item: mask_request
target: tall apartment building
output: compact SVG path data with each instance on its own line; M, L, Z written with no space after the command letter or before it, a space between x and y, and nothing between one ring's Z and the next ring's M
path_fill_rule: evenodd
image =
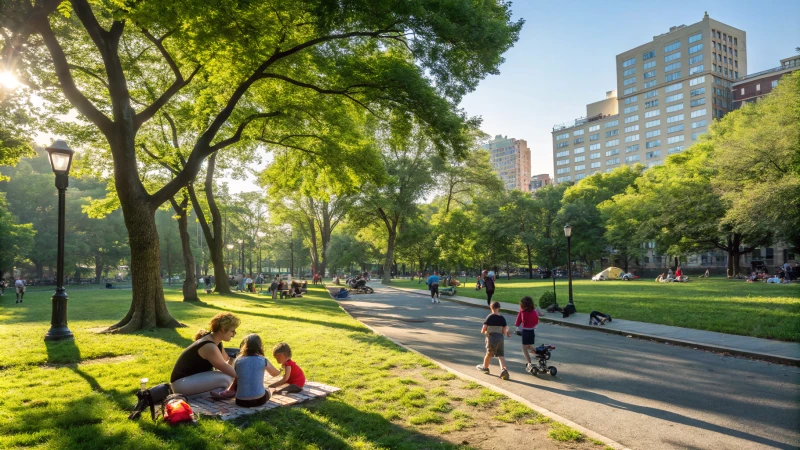
M666 156L682 151L707 130L713 118L719 118L732 109L731 83L747 73L746 32L709 18L707 12L699 23L671 27L669 32L656 36L649 42L617 55L617 90L608 92L605 100L587 105L586 116L568 123L554 126L552 132L556 183L579 180L598 171L609 171L624 164L642 163L648 167L662 163Z
M482 146L489 152L491 165L505 185L506 190L511 190L515 189L526 192L529 191L529 186L531 175L531 153L526 141L521 139L507 138L506 136L499 135Z

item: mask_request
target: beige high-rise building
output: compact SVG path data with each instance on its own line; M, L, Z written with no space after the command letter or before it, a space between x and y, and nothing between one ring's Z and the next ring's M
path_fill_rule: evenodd
M552 127L555 182L576 181L599 171L610 171L624 164L642 163L648 167L662 163L667 156L686 149L702 134L706 132L713 118L719 118L732 109L731 83L747 74L746 32L711 19L706 13L700 22L672 27L668 32L654 37L651 41L616 56L617 74L617 90L607 92L606 99L587 105L586 117Z
M506 136L499 135L482 146L489 152L491 165L505 185L506 190L511 190L515 189L526 192L529 191L529 185L531 178L531 153L526 141L521 139L507 138Z

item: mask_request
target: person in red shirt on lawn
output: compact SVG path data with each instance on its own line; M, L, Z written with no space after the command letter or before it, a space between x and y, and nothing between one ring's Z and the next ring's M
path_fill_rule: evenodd
M538 314L536 313L532 298L528 296L524 296L519 302L520 310L514 325L518 328L518 332L522 337L522 348L524 356L527 362L526 371L530 373L533 369L530 352L534 352L535 332L535 328L539 322Z
M273 355L276 360L282 367L284 374L281 379L269 385L270 388L275 388L275 391L279 391L287 393L296 393L302 391L306 381L303 370L291 359L292 355L291 349L287 343L278 343L273 349Z

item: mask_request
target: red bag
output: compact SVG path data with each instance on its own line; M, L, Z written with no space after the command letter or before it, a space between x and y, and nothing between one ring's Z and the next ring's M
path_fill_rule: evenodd
M188 422L193 423L195 422L195 416L186 398L179 394L172 394L164 402L162 409L165 422L171 425Z

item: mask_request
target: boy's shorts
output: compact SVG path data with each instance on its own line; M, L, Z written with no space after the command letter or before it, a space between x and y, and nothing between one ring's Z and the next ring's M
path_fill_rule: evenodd
M535 339L535 330L533 329L523 329L522 332L522 345L534 345Z
M16 294L25 293L25 286L16 286Z
M485 341L486 350L489 355L496 357L504 357L504 339L502 334L497 333L493 333L486 336Z

